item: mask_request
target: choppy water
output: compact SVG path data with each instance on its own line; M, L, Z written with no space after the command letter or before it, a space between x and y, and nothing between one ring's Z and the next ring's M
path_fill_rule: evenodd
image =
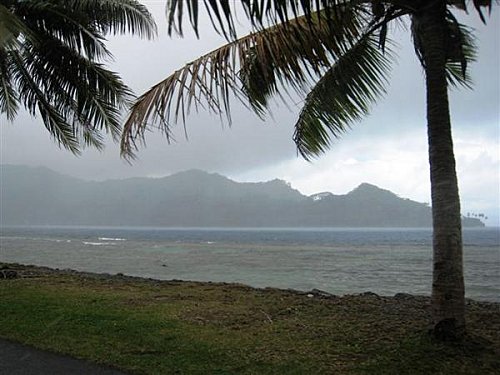
M176 229L140 228L14 227L0 228L0 261L32 264L94 272L117 273L162 279L238 282L259 287L267 286L305 290L316 288L336 294L356 293L370 291L384 295L390 295L400 292L429 295L431 283L431 247L432 237L430 229ZM464 229L464 258L466 294L470 298L500 302L500 229L496 228Z

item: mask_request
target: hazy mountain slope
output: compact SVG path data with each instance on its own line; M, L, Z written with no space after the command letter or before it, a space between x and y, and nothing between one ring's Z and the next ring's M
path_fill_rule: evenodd
M395 194L372 185L364 183L346 195L339 196L323 193L313 196L314 201L307 212L308 221L315 225L340 226L349 226L361 227L365 226L396 227L402 226L409 227L416 227L431 226L431 210L427 205L406 199L400 198ZM331 215L333 211L337 215Z
M293 189L285 181L277 180L260 183L238 183L217 174L212 174L197 170L186 171L162 178L137 178L96 182L89 182L62 175L45 168L4 165L0 167L0 216L2 225L31 225L160 226L174 227L185 226L218 227L417 227L431 226L431 212L427 205L398 197L393 193L369 184L363 184L348 194L337 196L327 192L308 197ZM465 225L483 225L478 219L467 219Z

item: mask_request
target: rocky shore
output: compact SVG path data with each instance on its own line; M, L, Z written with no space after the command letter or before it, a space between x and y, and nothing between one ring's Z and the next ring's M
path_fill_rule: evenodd
M360 302L365 301L379 305L389 312L413 311L415 317L425 318L430 317L430 296L414 295L406 293L397 293L393 296L382 296L370 291L358 294L350 294L339 296L317 289L313 289L309 291L303 291L291 289L282 289L269 287L265 288L256 288L242 284L221 282L207 282L184 280L162 280L125 275L121 273L116 274L102 273L95 273L66 269L51 268L42 266L17 264L17 263L0 263L0 279L29 278L48 278L56 276L69 276L77 278L94 280L110 283L147 283L158 286L186 284L202 287L207 286L219 286L223 288L236 288L240 290L254 291L260 293L279 293L290 295L304 296L308 298L319 299L338 303L342 302ZM468 312L477 311L491 312L498 320L497 324L500 332L500 303L494 302L466 299Z

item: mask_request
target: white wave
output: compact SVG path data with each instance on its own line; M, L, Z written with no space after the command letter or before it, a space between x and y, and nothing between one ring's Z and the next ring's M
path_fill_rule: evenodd
M122 238L112 238L102 237L97 238L102 241L126 241L126 239Z
M48 238L41 238L41 240L52 242L61 243L59 242L64 242L67 240L62 239ZM38 239L37 237L36 239Z
M94 246L111 245L115 245L115 243L103 242L89 242L83 241L83 244L88 245Z

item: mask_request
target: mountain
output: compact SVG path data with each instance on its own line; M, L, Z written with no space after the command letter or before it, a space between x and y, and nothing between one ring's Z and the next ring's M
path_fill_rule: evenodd
M257 183L238 183L218 174L194 170L182 172L163 178L136 178L95 182L86 181L60 174L46 168L5 165L0 165L0 225L69 225L124 226L194 227L431 227L431 210L427 205L398 197L392 192L364 183L346 195L336 195L326 192L307 197L294 189L286 182L278 179ZM481 220L464 217L464 226L484 226Z

